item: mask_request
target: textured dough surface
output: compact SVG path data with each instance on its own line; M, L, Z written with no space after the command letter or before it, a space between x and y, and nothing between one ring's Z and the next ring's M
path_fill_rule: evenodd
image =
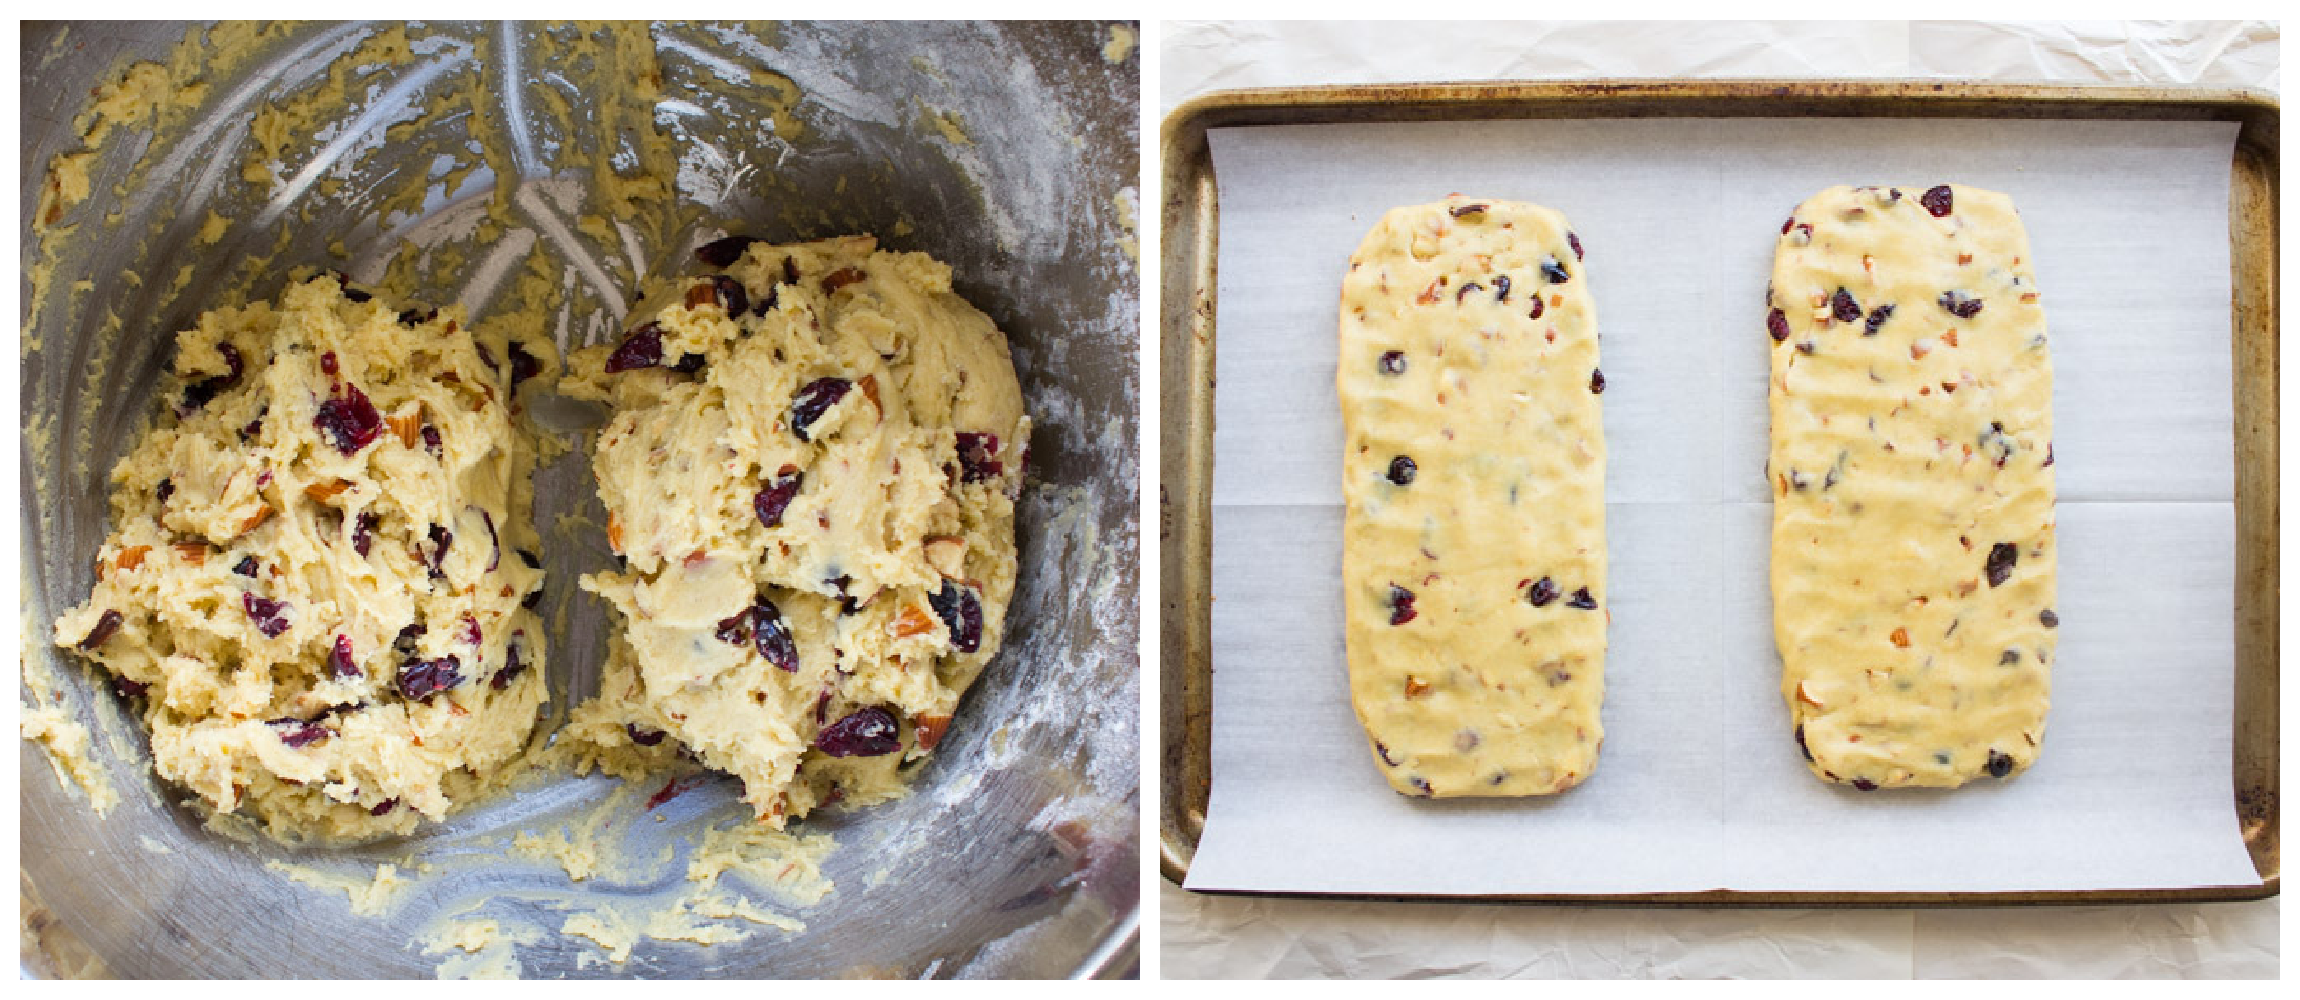
M1981 776L2005 777L2033 763L2043 737L2056 625L2051 369L2025 229L2007 195L1946 184L1933 190L1833 187L1801 205L1780 234L1770 294L1772 351L1770 476L1775 494L1772 569L1776 636L1797 739L1817 776L1865 789L1900 786L1954 787Z
M58 618L54 641L100 663L143 712L157 772L223 812L246 812L281 839L335 841L407 832L478 795L527 744L544 691L544 629L522 602L541 587L542 572L515 552L538 547L530 522L533 439L514 419L512 371L553 367L547 342L524 348L461 328L459 313L406 312L324 275L291 285L279 302L210 311L180 335L162 416L112 472L112 533L98 553L97 580L88 601ZM358 395L372 405L371 437L350 451L319 421Z
M1562 792L1591 774L1602 737L1599 715L1606 639L1603 437L1594 306L1580 265L1581 247L1561 215L1544 207L1455 196L1442 203L1391 210L1363 240L1342 285L1338 385L1345 432L1345 626L1353 702L1382 773L1400 793L1427 796L1515 796ZM1400 458L1413 462L1410 478L1396 474Z
M785 246L752 243L720 274L650 284L623 343L575 353L570 392L609 401L614 416L600 434L593 461L613 545L627 567L581 580L618 610L624 625L610 652L600 696L576 709L572 728L610 772L636 773L674 762L681 747L744 781L746 802L775 827L834 799L862 805L901 794L900 764L932 750L968 686L997 651L1015 576L1014 515L1030 428L1005 338L987 317L950 290L950 268L922 254L879 252L870 236ZM756 640L762 612L792 637L796 664L777 665ZM876 718L889 722L865 751L838 755L841 728ZM802 418L800 402L831 380L845 383L833 403ZM796 484L771 525L762 514L762 494L778 484ZM978 609L979 639L953 633L961 605ZM662 363L628 367L651 354Z

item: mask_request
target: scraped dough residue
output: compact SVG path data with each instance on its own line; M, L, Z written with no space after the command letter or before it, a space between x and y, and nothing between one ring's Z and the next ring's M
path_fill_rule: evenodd
M1108 39L1102 51L1102 56L1105 61L1111 63L1123 62L1133 51L1137 43L1137 33L1133 27L1126 25L1111 25L1108 30Z

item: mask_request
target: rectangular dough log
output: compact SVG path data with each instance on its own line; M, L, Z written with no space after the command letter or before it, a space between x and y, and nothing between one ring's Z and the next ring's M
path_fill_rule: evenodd
M1817 776L1865 790L1901 786L1954 787L1983 776L2005 777L2032 764L2043 738L2056 620L2050 363L2027 237L2009 196L1945 184L1931 190L1833 187L1802 204L1780 233L1769 297L1771 444L1768 472L1775 498L1772 567L1775 631L1796 739Z
M1344 561L1346 639L1353 700L1381 772L1399 792L1421 796L1517 796L1555 793L1590 775L1600 746L1605 639L1604 451L1595 313L1580 261L1582 247L1559 213L1539 206L1455 196L1441 203L1392 210L1365 238L1342 285L1337 383L1344 424Z

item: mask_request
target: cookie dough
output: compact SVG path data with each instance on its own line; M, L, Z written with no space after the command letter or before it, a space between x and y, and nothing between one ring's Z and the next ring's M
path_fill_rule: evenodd
M1766 321L1772 342L1771 447L1768 471L1775 497L1772 567L1776 637L1797 742L1817 776L1865 790L1901 786L1954 787L1983 776L2004 778L2031 765L2043 738L2056 626L2051 374L2044 319L2024 228L2007 195L1956 185L1930 188L1832 187L1801 205L1780 232Z
M1363 240L1341 288L1338 387L1345 432L1343 586L1352 698L1382 775L1401 793L1423 796L1521 796L1565 791L1592 773L1603 733L1599 718L1606 638L1603 438L1595 313L1582 265L1583 247L1562 216L1546 207L1456 196L1441 203L1391 210Z
M611 545L625 565L581 580L621 614L598 697L577 708L569 731L598 749L600 767L628 775L675 763L682 751L741 780L757 816L774 827L833 800L862 805L901 794L899 764L928 754L950 724L962 693L997 651L1015 578L1014 513L1031 429L1005 339L990 319L951 291L951 269L924 255L877 251L874 238L857 236L781 247L734 236L696 251L716 273L648 284L620 342L574 353L568 392L609 403L613 416L596 441L594 465Z
M408 832L472 799L526 746L544 690L545 629L523 604L539 593L538 540L529 522L534 443L514 415L517 385L557 366L549 343L520 344L462 328L460 312L391 305L329 273L292 284L278 302L215 310L181 333L159 420L112 471L112 533L99 551L91 597L55 622L54 641L102 665L147 722L156 771L220 812L248 814L283 841L347 841Z

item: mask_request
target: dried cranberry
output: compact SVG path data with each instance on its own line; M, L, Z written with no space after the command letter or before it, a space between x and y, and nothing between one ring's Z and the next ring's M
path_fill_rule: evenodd
M1532 305L1528 315L1530 319L1540 319L1544 313L1545 305L1542 296L1537 292L1530 299Z
M608 357L605 366L607 374L657 366L661 363L663 329L656 323L650 322L630 332Z
M683 374L694 374L699 372L707 365L707 358L701 353L688 352L681 355L680 359L670 367L675 372Z
M799 668L799 653L792 633L787 622L770 600L761 596L751 610L753 640L759 655L782 671L796 673Z
M1578 261L1584 259L1584 253L1582 245L1576 233L1569 231L1567 235L1568 243Z
M1392 350L1384 353L1379 359L1378 364L1379 371L1383 374L1393 376L1403 374L1407 367L1406 356L1402 351Z
M1547 256L1540 267L1548 282L1554 284L1560 284L1567 283L1570 279L1570 275L1560 260L1554 256Z
M1474 290L1482 292L1485 288L1482 284L1475 282L1467 282L1458 288L1456 293L1457 305L1461 303L1468 293Z
M962 481L967 483L987 481L1003 474L1003 463L995 458L1001 446L996 434L957 432L957 449L962 469Z
M1400 762L1392 758L1389 750L1384 743L1376 741L1375 746L1380 757L1386 765L1394 767L1398 766Z
M398 314L397 321L402 325L412 327L420 326L436 318L438 314L438 309L427 309L411 307Z
M1796 223L1793 215L1785 220L1780 231L1782 235L1788 234Z
M243 608L256 629L267 637L276 637L288 630L289 624L284 616L290 606L284 603L260 597L251 592L243 592Z
M483 633L480 625L473 615L467 613L462 615L460 621L461 629L457 635L458 640L470 645L477 646L483 644Z
M2013 769L2014 761L2010 756L1991 749L1988 754L1986 761L1986 769L1991 776L2001 778L2006 777Z
M744 285L733 277L725 275L713 276L711 283L718 302L730 318L742 313L749 308L748 296Z
M754 498L754 512L764 527L778 527L788 506L803 485L803 472L795 470L778 476L773 482L758 491Z
M511 341L508 346L511 362L512 381L514 385L540 374L541 364L539 360L525 349L521 341Z
M1449 213L1455 218L1459 219L1471 215L1480 214L1486 212L1489 206L1484 203L1459 206L1449 209Z
M2008 579L2017 562L2017 548L2013 544L2001 542L1993 544L1985 560L1985 572L1989 585L1993 588L2000 586Z
M1594 610L1599 606L1586 587L1577 589L1566 601L1566 606L1582 610Z
M1411 776L1408 780L1410 785L1415 789L1418 796L1423 797L1434 797L1434 790L1432 786L1423 776Z
M112 688L117 695L123 698L142 696L149 690L149 684L132 680L124 677L115 676L112 680Z
M627 724L626 729L630 739L638 745L651 747L661 744L668 734L664 730L642 729L633 724Z
M355 518L352 543L356 553L363 557L368 555L372 542L374 530L379 526L380 518L378 514L362 512Z
M479 512L490 537L491 547L491 554L486 569L487 573L496 571L499 565L501 551L499 538L492 520L491 514L484 509L474 506L470 508Z
M1943 309L1960 318L1970 319L1982 310L1983 300L1971 298L1958 291L1951 290L1943 293L1938 302Z
M1413 482L1417 474L1417 465L1410 457L1397 455L1389 465L1386 477L1392 483L1398 485L1407 485Z
M2000 657L2000 666L2017 665L2020 661L2021 655L2017 649L2005 649Z
M1878 786L1875 782L1865 778L1857 778L1852 781L1853 787L1864 792L1877 790Z
M1790 334L1790 328L1783 310L1777 308L1770 311L1767 320L1767 326L1773 340L1778 343L1786 341Z
M178 416L185 416L200 409L217 396L237 385L244 370L242 357L235 347L228 343L217 343L216 349L226 362L228 373L208 378L186 387L182 403L178 406Z
M1389 593L1389 601L1391 609L1390 623L1394 626L1402 625L1414 620L1418 613L1414 606L1416 598L1412 591L1391 583Z
M698 246L694 251L697 258L710 266L724 268L732 265L743 256L751 245L763 241L757 238L745 236L729 236Z
M1545 607L1552 603L1561 593L1551 578L1544 576L1529 587L1528 600L1534 607Z
M236 574L252 578L258 576L259 568L257 560L252 555L243 558L234 566L232 571Z
M1496 302L1507 304L1511 287L1511 279L1506 275L1498 275L1493 278L1493 285L1497 293Z
M2046 609L2040 612L2039 619L2043 626L2047 628L2056 629L2059 621L2057 614L2052 609Z
M331 270L330 274L338 283L345 298L355 303L363 303L369 301L372 297L371 293L352 287L350 277L340 270Z
M1801 722L1795 728L1795 740L1805 759L1809 762L1813 762L1814 758L1806 742L1804 726Z
M790 415L790 422L793 433L802 441L810 440L808 428L848 393L852 386L851 380L837 377L822 377L809 382L794 394Z
M492 352L484 343L474 345L483 366L490 371L498 371L500 367Z
M436 579L444 576L442 568L453 541L453 533L439 524L432 524L428 530L428 537L432 545L427 561L427 568L430 577Z
M394 651L411 658L418 648L418 639L427 633L426 627L419 623L410 623L396 635L393 645Z
M421 428L421 436L426 452L437 458L443 454L443 440L441 434L434 425L426 424Z
M1940 185L1927 190L1918 200L1934 217L1944 217L1952 213L1953 205L1953 192L1949 185Z
M462 682L459 657L452 655L430 660L411 660L400 667L397 679L397 688L404 699L418 701L427 699L433 695L452 688Z
M778 287L770 285L765 295L755 300L750 311L753 316L765 316L778 304L779 298Z
M97 623L91 630L77 645L82 650L96 650L118 631L125 621L120 611L108 609L100 615Z
M266 724L278 730L281 741L290 749L300 749L312 743L333 735L330 731L316 722L289 718L272 719Z
M332 377L339 373L339 367L337 357L333 351L323 353L320 362L323 372Z
M1864 336L1874 336L1885 322L1889 320L1895 308L1892 304L1885 304L1879 306L1869 314L1864 327Z
M156 500L163 505L175 494L176 489L171 479L163 479L156 487Z
M979 596L972 587L961 586L945 579L941 590L929 598L930 605L950 631L953 648L960 653L972 653L979 650L984 626L984 615Z
M2055 460L2053 442L2048 441L2047 456L2041 467L2049 467L2053 465Z
M1590 384L1590 391L1594 394L1602 394L1606 385L1601 369L1593 369Z
M1861 318L1862 311L1855 299L1844 287L1838 287L1831 299L1832 315L1838 322L1850 322Z
M369 810L372 817L380 817L390 812L398 806L399 800L395 797L379 802Z
M521 644L516 640L525 633L515 631L513 641L507 644L506 655L506 665L494 675L490 682L491 688L499 691L507 688L510 683L526 670L528 665L521 658Z
M752 609L746 608L736 614L718 623L715 634L720 641L735 645L742 645L750 642L751 636Z
M325 435L339 452L346 455L354 454L376 439L382 429L382 419L373 405L358 387L346 384L340 387L341 391L320 404L314 419L315 426Z
M259 412L259 416L243 426L238 432L242 442L251 442L261 435L263 424L262 416ZM268 413L268 406L264 409Z
M330 677L341 679L360 676L361 672L355 663L352 645L348 636L339 634L335 639L327 661Z
M857 711L825 727L817 733L813 746L833 757L880 756L900 750L899 727L893 715L882 707L872 706Z

